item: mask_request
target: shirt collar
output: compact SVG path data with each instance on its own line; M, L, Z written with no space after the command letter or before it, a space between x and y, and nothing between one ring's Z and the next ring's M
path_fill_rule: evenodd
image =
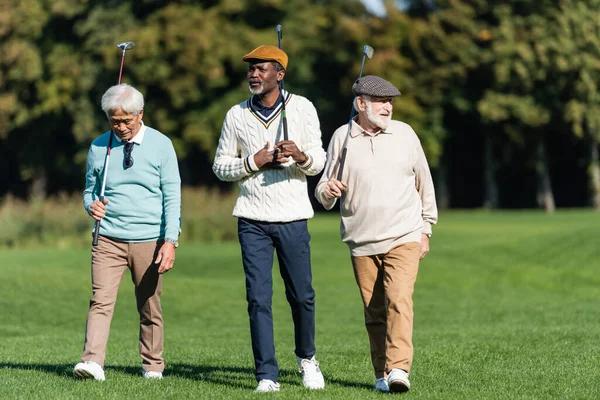
M127 142L132 142L141 145L141 144L143 140L146 129L146 127L143 122L142 120L140 123L141 125L139 130L137 134L130 140ZM123 142L121 138L119 138L115 133L114 136L119 143Z
M282 98L287 94L284 92L282 97L281 93L277 98L276 102L271 106L265 106L260 99L258 95L253 95L251 99L252 104L255 109L260 112L268 110L272 110L276 108L282 102Z

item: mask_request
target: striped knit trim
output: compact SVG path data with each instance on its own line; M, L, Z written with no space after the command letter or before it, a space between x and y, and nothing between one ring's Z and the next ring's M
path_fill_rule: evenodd
M264 127L268 129L272 122L281 114L282 108L282 102L266 117L262 115L259 111L255 109L253 105L252 98L247 100L247 107L252 115L256 118L262 123ZM288 104L293 94L284 91L283 95L285 99L285 104Z
M243 162L246 172L250 174L256 171L253 171L250 165L249 159L247 159L251 156L247 156L249 157L244 158Z

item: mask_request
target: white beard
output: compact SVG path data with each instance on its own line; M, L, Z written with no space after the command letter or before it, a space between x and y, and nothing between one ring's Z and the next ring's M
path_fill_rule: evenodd
M263 93L264 89L263 83L261 82L259 87L255 89L254 89L249 85L248 87L250 92L254 95L259 95Z
M373 124L379 128L383 130L385 130L389 125L389 123L392 117L392 113L385 117L373 115L372 106L371 102L370 101L366 101L366 111L368 120Z

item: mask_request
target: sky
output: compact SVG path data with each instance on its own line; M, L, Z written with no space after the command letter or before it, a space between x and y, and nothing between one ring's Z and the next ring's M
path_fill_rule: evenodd
M365 6L367 10L375 15L380 16L384 16L386 13L385 6L384 8L382 0L361 0L362 2Z

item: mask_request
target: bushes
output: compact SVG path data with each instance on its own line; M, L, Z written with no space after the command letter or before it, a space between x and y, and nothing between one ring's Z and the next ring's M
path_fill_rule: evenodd
M237 190L232 193L223 194L216 190L184 188L182 192L182 240L209 242L212 241L220 241L237 240L237 219L231 215L238 194Z
M29 247L37 245L48 245L60 247L83 246L91 244L93 221L84 210L81 194L63 195L51 198L33 197L27 203L9 196L0 201L0 247ZM200 241L205 242L235 240L237 236L236 229L236 219L230 215L238 192L223 194L216 190L184 188L182 192L182 241Z

